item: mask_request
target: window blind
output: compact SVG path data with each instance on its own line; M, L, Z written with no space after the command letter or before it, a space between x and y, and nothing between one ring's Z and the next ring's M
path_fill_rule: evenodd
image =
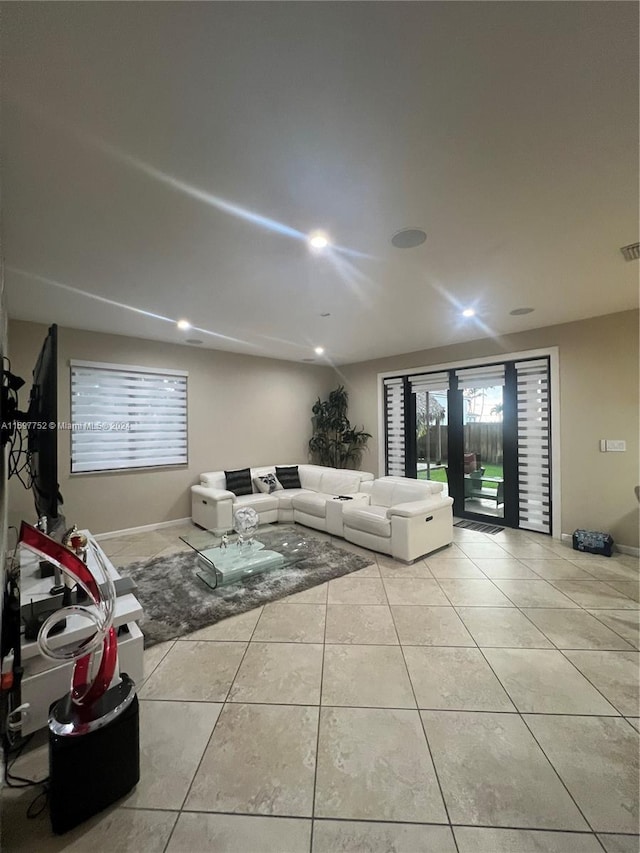
M458 381L458 389L463 390L473 388L483 388L500 386L504 386L505 382L505 368L503 363L498 365L482 366L475 367L456 370L456 374Z
M386 475L405 476L406 464L405 431L405 403L404 380L400 378L384 380L385 417L386 437Z
M187 412L187 373L183 371L151 369L133 366L71 361L71 473L90 472L186 464L188 460Z
M517 426L519 505L519 527L546 533L551 532L550 515L551 508L550 493L550 420L548 363L546 359L515 363L517 382Z
M441 391L448 391L449 387L449 373L447 371L437 373L409 376L409 380L412 393L419 393L426 392L431 393Z

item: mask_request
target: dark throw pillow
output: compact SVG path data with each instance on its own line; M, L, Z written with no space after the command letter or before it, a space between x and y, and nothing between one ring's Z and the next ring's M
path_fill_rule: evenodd
M251 473L249 468L230 471L225 471L226 485L227 490L232 492L237 496L252 494L252 490Z
M301 485L299 477L298 466L284 467L280 467L276 466L276 477L283 489L301 488Z

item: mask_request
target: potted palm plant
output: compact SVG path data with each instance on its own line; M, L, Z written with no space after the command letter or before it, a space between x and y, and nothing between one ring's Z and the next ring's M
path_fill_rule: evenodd
M331 391L327 400L318 399L312 409L313 434L309 442L310 457L317 464L339 468L356 468L360 465L363 453L371 436L368 432L351 426L347 416L348 402L348 393L342 385Z

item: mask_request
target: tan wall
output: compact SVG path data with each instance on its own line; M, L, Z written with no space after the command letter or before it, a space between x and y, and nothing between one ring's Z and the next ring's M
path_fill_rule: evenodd
M69 359L78 359L187 370L189 403L189 467L115 473L70 475L70 433L59 433L58 473L67 521L100 533L191 516L189 487L198 481L200 472L226 468L307 462L307 443L311 434L311 407L319 395L324 396L335 384L335 373L328 368L83 331L59 328L59 367L58 420L70 421ZM43 325L18 321L9 321L9 349L14 372L28 381L20 393L20 406L26 410L32 370L48 328ZM13 478L10 482L10 524L24 518L34 521L32 496Z
M325 368L60 328L59 373L59 420L69 420L69 359L74 358L189 370L189 418L190 460L188 469L69 476L69 435L60 435L59 474L67 518L99 532L190 516L188 488L202 471L286 461L305 461L310 428L310 409L315 399L336 385L335 373ZM638 311L632 311L505 336L498 341L481 340L341 367L338 376L350 393L349 419L374 435L361 467L376 472L378 455L377 373L417 367L552 346L560 347L562 532L569 533L578 527L610 530L617 542L638 547L638 503L634 490L639 481L638 436ZM11 320L9 328L9 348L14 371L28 380L47 329L42 325ZM10 523L34 517L31 497L14 479L10 483ZM599 438L626 439L627 453L600 453ZM28 381L20 397L23 408L28 398Z
M350 395L349 415L352 422L362 423L373 436L370 453L363 462L364 469L376 471L378 456L377 373L399 369L413 368L553 346L559 347L562 508L562 533L570 533L577 527L610 531L617 543L639 547L638 500L634 491L639 482L638 436L639 432L638 311L629 311L583 321L503 336L499 341L486 339L355 364L341 368L341 377ZM625 439L627 443L627 453L601 453L598 446L601 438Z

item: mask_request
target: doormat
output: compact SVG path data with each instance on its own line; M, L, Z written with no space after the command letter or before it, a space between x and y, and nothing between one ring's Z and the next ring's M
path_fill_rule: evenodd
M495 534L503 531L505 527L472 521L465 520L454 523L454 527L462 528L489 534Z

